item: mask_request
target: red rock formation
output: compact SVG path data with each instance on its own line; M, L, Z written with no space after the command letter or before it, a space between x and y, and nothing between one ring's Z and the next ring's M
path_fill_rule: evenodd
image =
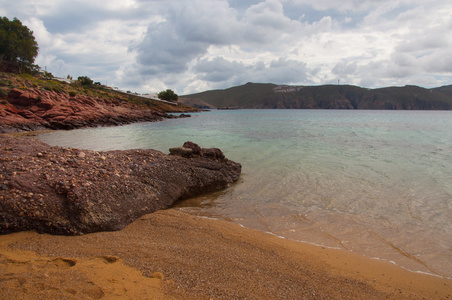
M48 129L70 129L93 126L106 126L126 124L134 122L155 121L170 117L166 113L151 110L146 107L138 107L127 102L121 102L115 99L106 99L81 95L70 96L68 93L60 93L53 91L34 89L24 91L19 89L12 89L4 100L0 101L0 132L8 132L25 130Z

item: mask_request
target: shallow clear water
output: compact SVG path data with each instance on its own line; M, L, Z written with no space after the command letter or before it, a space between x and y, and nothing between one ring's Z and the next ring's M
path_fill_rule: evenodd
M116 127L53 132L39 136L41 140L52 145L66 146L95 150L108 150L142 148L151 148L167 153L170 147L181 146L187 139L205 147L219 147L227 157L242 164L243 172L238 183L223 191L184 201L177 208L193 214L226 219L248 227L269 232L292 239L351 250L372 257L389 260L412 270L452 276L452 112L430 111L255 110L224 110L193 114L191 118L170 120L156 123L143 123Z

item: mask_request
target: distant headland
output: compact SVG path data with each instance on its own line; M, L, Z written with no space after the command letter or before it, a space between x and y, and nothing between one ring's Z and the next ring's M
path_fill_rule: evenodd
M179 102L199 108L227 108L231 107L253 109L364 109L387 110L452 110L452 85L428 89L417 86L390 87L371 89L348 85L295 86L266 83L250 83L222 90L214 90L193 94L181 96Z

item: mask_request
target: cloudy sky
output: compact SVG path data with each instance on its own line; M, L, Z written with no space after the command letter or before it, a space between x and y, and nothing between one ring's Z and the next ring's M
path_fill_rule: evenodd
M69 74L75 78L84 75L102 83L141 93L154 93L170 87L180 95L212 89L220 89L252 82L303 85L316 85L333 83L350 84L371 88L376 87L411 84L432 87L452 84L452 1L440 0L198 0L0 0L0 15L11 19L16 17L33 31L40 48L36 63L57 76L65 77Z

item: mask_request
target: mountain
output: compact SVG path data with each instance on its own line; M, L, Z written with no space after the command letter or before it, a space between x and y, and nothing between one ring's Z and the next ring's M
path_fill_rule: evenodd
M222 90L214 90L193 94L181 96L178 101L200 108L244 108L267 109L375 109L420 110L452 110L452 85L429 89L416 86L392 87L369 89L356 86L344 85L300 86L296 86L256 83L247 83L247 84Z

